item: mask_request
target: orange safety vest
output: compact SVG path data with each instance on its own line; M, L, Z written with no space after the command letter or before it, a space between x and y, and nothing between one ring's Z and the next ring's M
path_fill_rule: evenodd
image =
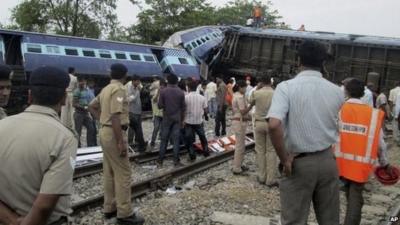
M379 137L384 117L384 112L378 109L375 109L367 105L346 102L342 107L340 114L339 132L340 132L339 142L336 146L335 152L337 165L339 170L339 176L360 183L366 183L373 169L374 164L376 164L378 155Z
M256 18L260 18L262 13L261 12L261 7L256 6L254 9L254 17Z

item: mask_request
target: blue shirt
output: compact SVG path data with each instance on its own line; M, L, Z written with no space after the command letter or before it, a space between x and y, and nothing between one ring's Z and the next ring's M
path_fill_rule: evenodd
M78 88L76 90L75 88L74 95L73 93L74 98L78 100L78 104L82 107L88 106L90 102L94 99L95 96L92 94L88 88L85 88L81 90L82 89Z

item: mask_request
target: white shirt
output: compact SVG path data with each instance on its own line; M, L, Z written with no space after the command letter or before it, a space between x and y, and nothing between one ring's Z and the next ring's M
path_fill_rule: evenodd
M211 99L216 97L217 86L216 83L215 83L211 81L212 82L209 82L206 86L205 94L207 97L207 101L209 101Z
M248 18L250 19L247 19L246 24L247 26L251 26L253 23L254 22L252 18Z
M361 99L362 102L372 107L374 107L373 98L373 93L366 87L365 86L364 95Z
M246 88L245 96L247 101L248 101L251 95L251 93L250 93L253 88L251 85L248 85Z
M397 101L393 102L395 104L394 107L394 117L397 119L400 112L400 92L398 92L398 94L393 98Z
M186 109L185 114L185 123L195 125L202 124L203 120L204 109L208 108L207 107L207 102L205 97L193 91L192 91L185 96Z
M389 94L389 98L388 100L392 102L394 104L396 104L396 98L398 94L399 92L400 94L400 87L396 87L392 89L391 89Z
M68 92L73 92L77 87L78 89L78 83L77 79L74 75L70 74L69 73L70 78L70 82L69 85L66 90Z

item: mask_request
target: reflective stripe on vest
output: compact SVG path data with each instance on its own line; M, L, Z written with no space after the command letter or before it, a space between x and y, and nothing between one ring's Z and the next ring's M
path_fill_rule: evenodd
M373 165L377 163L377 160L370 157L364 157L348 153L344 153L337 150L335 152L335 156L338 158L342 158L348 160L357 161L357 162L369 164L373 164Z

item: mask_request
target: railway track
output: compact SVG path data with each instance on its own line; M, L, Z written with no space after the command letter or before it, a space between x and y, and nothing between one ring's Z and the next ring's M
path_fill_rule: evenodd
M155 190L165 187L169 184L174 180L184 178L206 170L229 160L233 158L234 151L224 151L226 152L219 153L197 161L191 164L171 170L162 174L139 182L133 183L131 187L132 193L132 197L134 198L138 197ZM72 205L74 213L87 210L94 207L101 205L103 201L103 194L83 200ZM246 146L246 153L254 149L254 141Z
M92 163L89 163L75 168L75 169L73 180L88 176L96 174L102 172L102 162L96 162ZM136 163L141 164L153 161L158 159L159 153L159 151L150 151L143 154L139 154L131 156L130 157L130 161ZM173 156L173 152L172 148L168 148L170 149L167 149L165 157L168 158ZM188 152L187 151L182 145L179 153L181 154L185 154Z

